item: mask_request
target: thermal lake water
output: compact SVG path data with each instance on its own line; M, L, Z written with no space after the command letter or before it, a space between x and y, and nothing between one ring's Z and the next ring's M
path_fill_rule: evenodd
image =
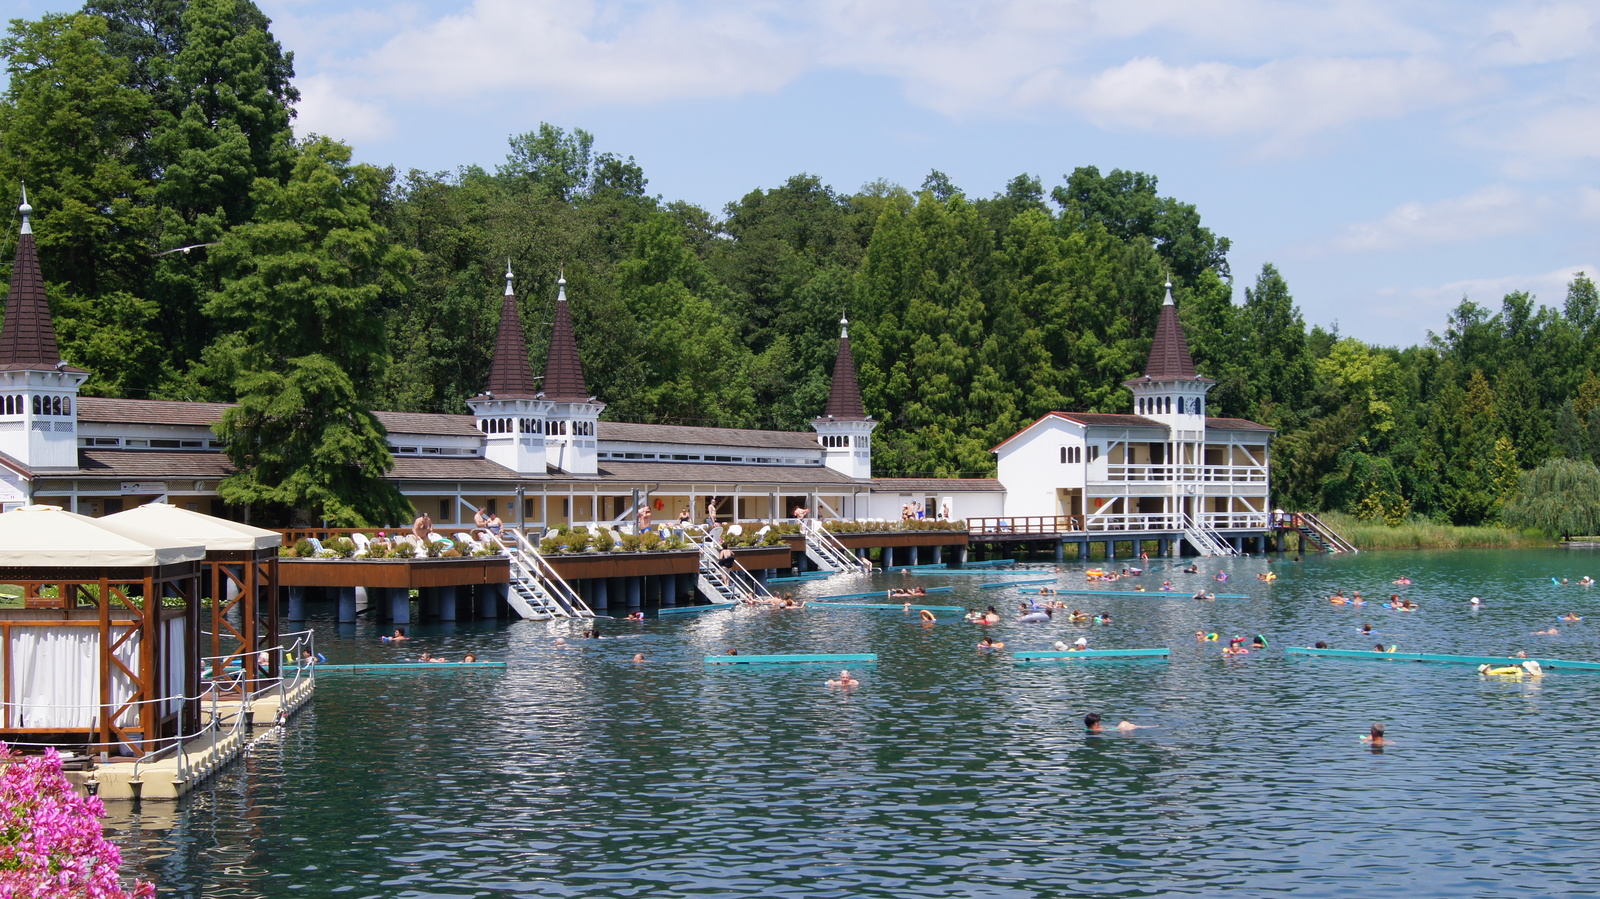
M377 626L312 622L329 662L398 661L425 651L508 663L507 670L322 674L314 701L279 735L178 803L114 807L107 827L135 871L171 896L502 897L979 897L1240 895L1473 897L1578 895L1600 892L1600 779L1593 775L1600 673L1555 671L1538 681L1487 681L1465 666L1286 657L1283 646L1367 649L1380 639L1405 651L1528 655L1600 661L1600 590L1551 583L1600 573L1600 555L1557 551L1378 553L1268 564L1261 558L1199 561L1201 575L1180 575L1173 563L1140 579L1152 590L1169 577L1181 592L1060 598L1089 612L1111 612L1112 626L1015 624L1018 589L979 590L981 584L1054 575L1057 565L1031 565L974 575L839 577L794 590L803 597L908 584L956 587L928 603L999 607L1006 619L991 629L947 618L929 626L896 611L723 611L635 623L602 621L605 640L576 640L581 624L421 625L410 644L382 644ZM705 666L704 656L739 653L878 652L878 663L852 667L863 685L845 694L824 686L841 666ZM1016 664L1009 653L1082 635L1096 648L1171 647L1171 659ZM1268 650L1225 660L1217 643L1196 643L1195 630L1268 638ZM1086 711L1154 726L1127 734L1085 735ZM1386 721L1392 745L1373 753L1358 740L1373 721ZM1358 589L1374 602L1359 610L1326 602L1333 588ZM1414 614L1380 610L1376 600L1394 590L1422 605ZM1202 604L1187 598L1199 586L1251 596ZM1082 564L1059 566L1062 586L1083 587ZM974 650L984 634L1008 644L997 654ZM1593 620L1558 624L1569 609Z

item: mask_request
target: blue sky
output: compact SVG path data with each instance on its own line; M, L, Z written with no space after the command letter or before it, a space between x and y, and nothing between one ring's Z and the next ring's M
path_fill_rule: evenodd
M1048 189L1079 165L1143 170L1159 177L1161 192L1195 204L1210 228L1231 239L1237 301L1265 261L1278 265L1308 320L1375 343L1406 346L1444 329L1448 313L1464 296L1497 309L1505 292L1525 289L1558 306L1573 271L1596 273L1600 254L1600 3L1453 0L991 0L745 0L733 2L257 0L295 60L302 97L297 128L343 138L368 162L431 170L501 163L509 136L548 123L593 132L597 149L636 157L652 192L719 210L728 202L804 170L845 193L880 178L914 188L935 168L972 196L991 196L1019 172L1039 175ZM13 0L13 17L76 7L53 0Z

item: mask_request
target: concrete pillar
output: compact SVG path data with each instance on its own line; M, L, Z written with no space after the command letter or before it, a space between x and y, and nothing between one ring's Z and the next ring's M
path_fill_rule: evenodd
M882 549L884 559L883 568L886 570L895 566L895 556L894 547L887 546Z
M359 616L362 611L370 607L370 600L367 587L358 586L353 588L354 599L356 614Z
M438 618L438 588L419 588L417 599L417 621L423 621L434 620Z
M943 546L936 545L932 548L933 560L933 564L943 564Z
M1078 557L1080 561L1087 561L1090 557L1090 545L1089 540L1085 539L1077 543L1078 549Z
M911 546L909 549L910 560L908 564L913 567L920 564L920 547L916 546Z
M957 561L958 565L964 565L967 563L969 554L969 545L960 545L957 550Z
M1054 560L1058 563L1065 561L1065 541L1059 539L1054 542Z
M476 607L475 613L477 618L484 620L493 620L497 617L498 609L497 600L502 599L503 592L509 590L509 584L484 584L478 586L474 592L474 596Z
M1230 539L1236 553L1243 554L1244 551L1243 546L1243 537L1234 537Z
M592 610L598 614L608 613L609 605L609 588L608 579L602 578L596 578L583 581L590 588L591 596L588 601Z
M437 589L438 614L441 621L453 622L457 620L457 586L442 586Z
M1114 539L1109 539L1105 541L1105 561L1112 561L1115 557L1115 543Z
M676 593L678 604L693 604L696 587L696 576L687 572L676 575L677 580Z
M397 625L407 625L411 623L411 600L409 590L404 588L389 588L388 595L391 622Z
M338 622L343 623L354 623L357 619L357 588L348 587L339 589L338 604Z
M306 621L305 591L304 587L288 587L288 621Z
M640 610L642 606L643 578L636 576L627 578L627 609L630 614Z

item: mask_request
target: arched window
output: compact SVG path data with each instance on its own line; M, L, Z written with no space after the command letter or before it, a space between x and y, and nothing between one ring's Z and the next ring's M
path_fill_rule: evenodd
M62 415L72 415L71 404L71 397L62 397Z
M51 401L52 409L51 414L60 416L62 414L61 399L60 397L53 397Z
M41 397L35 395L32 402L33 412L34 415L41 415Z

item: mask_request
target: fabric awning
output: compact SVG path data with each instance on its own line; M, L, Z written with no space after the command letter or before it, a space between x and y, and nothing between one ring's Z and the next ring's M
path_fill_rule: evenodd
M205 546L196 540L162 534L104 518L96 519L67 511L58 506L30 505L0 515L0 567L42 567L105 568L147 567L202 560L206 552Z
M282 546L282 536L277 532L192 511L165 503L150 503L98 519L102 522L113 522L174 538L200 543L208 550L233 551L252 551Z

